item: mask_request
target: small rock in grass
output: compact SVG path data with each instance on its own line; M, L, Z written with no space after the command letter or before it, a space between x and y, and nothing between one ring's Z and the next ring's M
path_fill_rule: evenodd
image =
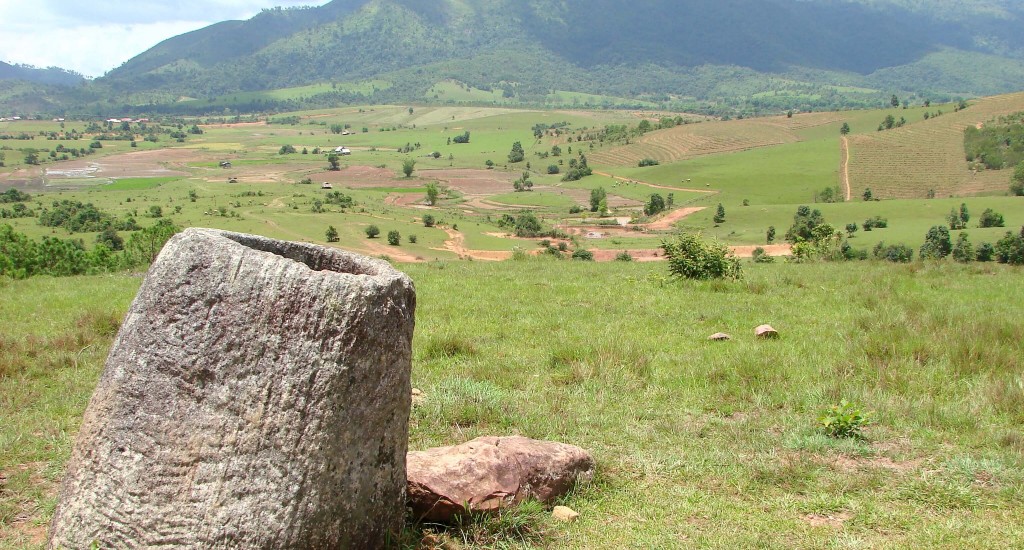
M555 519L566 522L574 522L579 517L579 513L566 506L555 506L552 512L552 517Z
M755 335L757 338L766 339L774 339L779 337L779 334L771 325L765 324L759 326L754 329Z
M715 341L726 341L731 340L731 337L728 333L718 332L708 337L708 340Z
M423 393L420 389L413 388L411 392L412 402L413 405L421 405L425 401L425 397Z

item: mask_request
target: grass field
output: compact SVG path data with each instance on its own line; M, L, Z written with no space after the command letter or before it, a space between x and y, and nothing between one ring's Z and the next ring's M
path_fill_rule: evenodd
M516 434L577 444L595 453L598 478L562 501L583 514L577 523L560 525L536 509L504 523L436 535L452 548L879 547L1016 547L1023 544L1024 437L1020 429L1024 399L1020 342L1024 336L1019 270L995 265L912 264L904 267L864 262L851 269L833 264L746 266L745 281L666 283L663 264L556 262L537 259L502 263L436 262L403 266L417 284L418 304L412 380L427 398L411 414L411 449L461 442L483 434ZM141 280L135 274L0 282L0 317L3 321L0 382L0 547L41 549L65 459L117 325ZM872 415L863 439L833 440L816 431L817 415L845 398ZM782 333L778 341L755 341L752 328L768 321ZM733 334L732 342L710 343L704 338L717 330Z

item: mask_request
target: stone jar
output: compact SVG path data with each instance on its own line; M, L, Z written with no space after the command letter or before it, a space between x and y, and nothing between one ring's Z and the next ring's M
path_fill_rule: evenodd
M50 532L49 548L87 548L95 540L104 548L168 547L191 548L380 548L391 545L403 527L415 290L409 278L386 263L330 248L194 227L172 237L151 267L114 342L103 373L89 405L67 469Z

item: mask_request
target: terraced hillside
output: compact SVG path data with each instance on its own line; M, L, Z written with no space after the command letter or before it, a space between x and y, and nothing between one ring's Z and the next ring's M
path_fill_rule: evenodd
M842 113L829 112L825 113L809 113L787 117L783 116L752 119L706 122L679 126L646 134L633 143L598 152L591 156L593 163L610 166L634 166L641 160L647 158L655 159L664 164L711 154L733 152L802 141L797 131L836 122L842 119Z
M926 198L931 190L939 197L1000 193L1006 190L1011 175L1005 171L972 172L965 161L963 145L964 128L983 124L998 116L1024 111L1024 92L981 99L971 104L969 108L887 131L850 136L849 182L854 196L858 196L865 188L870 188L874 196L882 198Z

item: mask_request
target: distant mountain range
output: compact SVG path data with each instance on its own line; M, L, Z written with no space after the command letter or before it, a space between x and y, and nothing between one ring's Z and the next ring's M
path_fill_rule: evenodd
M680 107L758 111L789 108L816 109L876 104L896 92L938 99L1024 90L1024 4L1014 0L632 0L335 0L321 7L267 10L246 21L226 21L170 39L133 58L64 100L68 104L174 109L183 97L208 100L229 95L327 82L340 83L377 79L388 83L357 96L345 91L293 98L281 108L339 101L430 101L429 89L443 80L482 90L503 89L508 100L529 104L541 103L554 91L584 92ZM241 99L235 108L268 108L268 103L246 104ZM202 109L192 101L188 109Z
M75 86L85 82L85 78L80 74L56 67L40 68L29 65L18 64L14 65L0 61L0 80L19 80L32 83L60 86Z

